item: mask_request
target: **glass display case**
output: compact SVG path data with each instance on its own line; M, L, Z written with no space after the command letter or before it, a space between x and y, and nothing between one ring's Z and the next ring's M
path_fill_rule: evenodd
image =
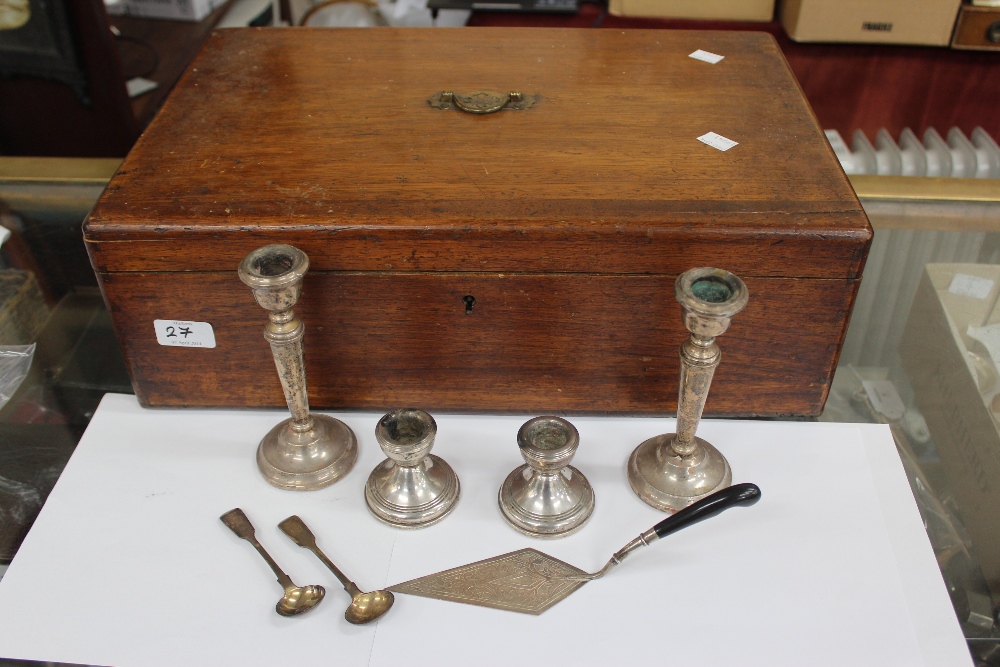
M996 180L855 176L851 179L875 230L874 242L822 421L884 423L890 425L919 510L972 655L979 665L1000 665L1000 631L995 600L1000 601L1000 527L991 518L1000 508L1000 187ZM0 250L0 573L9 564L105 392L132 393L129 378L83 244L80 224L118 164L118 160L0 158L0 224L10 232ZM0 665L40 664L0 659Z

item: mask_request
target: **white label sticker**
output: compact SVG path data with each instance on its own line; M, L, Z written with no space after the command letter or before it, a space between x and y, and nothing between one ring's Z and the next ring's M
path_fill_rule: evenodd
M954 276L949 287L949 292L957 295L973 297L979 299L984 299L988 297L994 285L993 280L960 273Z
M689 57L698 60L711 64L715 64L721 61L725 57L720 55L699 49L689 55Z
M710 132L697 138L700 141L721 151L726 151L738 145L738 142L733 141L714 132Z
M211 323L204 322L169 320L153 320L158 343L165 346L174 346L212 348L217 347Z
M905 407L893 383L887 380L864 380L862 384L865 392L872 406L876 411L884 416L890 421L896 421L902 418L906 412Z

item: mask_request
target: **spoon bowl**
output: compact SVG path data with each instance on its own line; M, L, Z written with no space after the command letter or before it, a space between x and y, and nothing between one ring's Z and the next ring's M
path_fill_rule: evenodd
M324 597L326 592L323 586L317 585L308 585L306 586L296 586L286 589L284 595L276 605L276 610L279 615L286 616L293 616L301 614L315 607Z
M389 611L395 601L392 593L384 590L377 590L372 592L360 593L354 596L351 604L345 612L345 617L348 622L357 625L365 624L377 619Z
M277 581L284 588L284 595L277 603L275 609L278 614L287 617L301 614L315 607L325 597L325 589L320 585L297 586L281 569L256 539L254 527L241 508L234 508L220 517L223 523L228 527L239 537L251 543L268 564L277 577Z
M369 623L383 616L393 606L394 598L393 593L383 590L365 592L361 591L354 582L347 578L341 571L323 552L318 546L314 535L299 516L294 515L287 518L279 524L279 528L299 546L310 550L330 569L344 587L345 591L352 597L352 601L345 613L345 619L352 624L359 625Z

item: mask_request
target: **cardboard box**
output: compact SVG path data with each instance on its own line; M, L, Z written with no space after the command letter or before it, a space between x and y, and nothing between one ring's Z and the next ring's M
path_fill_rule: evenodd
M1000 50L1000 6L975 6L966 4L961 7L951 44L953 49L995 51Z
M1000 290L1000 266L971 264L927 264L915 297L900 346L900 356L913 387L917 403L927 422L947 477L948 483L972 540L985 576L994 596L1000 595L1000 524L996 519L996 508L1000 506L1000 412L991 408L1000 402L1000 379L988 352L969 335L969 328L995 324L1000 317L996 307Z
M134 16L144 18L159 18L192 21L200 21L216 8L223 4L224 0L121 0L115 3L107 5L108 14Z
M803 42L847 42L888 43L948 46L961 0L783 0L780 10L780 19L786 31L793 40Z
M721 20L746 21L771 21L774 14L774 0L610 0L608 13L617 16Z

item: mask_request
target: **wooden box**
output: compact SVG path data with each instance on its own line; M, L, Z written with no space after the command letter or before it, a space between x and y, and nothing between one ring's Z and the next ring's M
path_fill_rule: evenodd
M772 37L759 32L463 29L238 29L214 34L110 183L85 225L85 237L140 401L147 406L283 406L283 396L262 331L267 317L235 273L242 256L265 243L289 243L307 252L312 264L296 311L306 325L305 351L311 404L318 408L389 408L408 405L434 410L665 413L676 409L680 343L687 337L672 284L689 267L716 266L738 273L749 287L751 302L720 341L724 356L708 400L707 414L810 415L821 412L842 344L872 233L864 213ZM521 108L476 115L431 104L444 91L466 94L482 90L521 92ZM214 329L214 349L158 345L153 322L158 319L206 322ZM739 143L724 151L698 140L712 132ZM699 48L725 57L715 65L688 56Z
M790 38L798 42L840 42L904 44L945 46L949 44L961 0L782 0L779 18Z

